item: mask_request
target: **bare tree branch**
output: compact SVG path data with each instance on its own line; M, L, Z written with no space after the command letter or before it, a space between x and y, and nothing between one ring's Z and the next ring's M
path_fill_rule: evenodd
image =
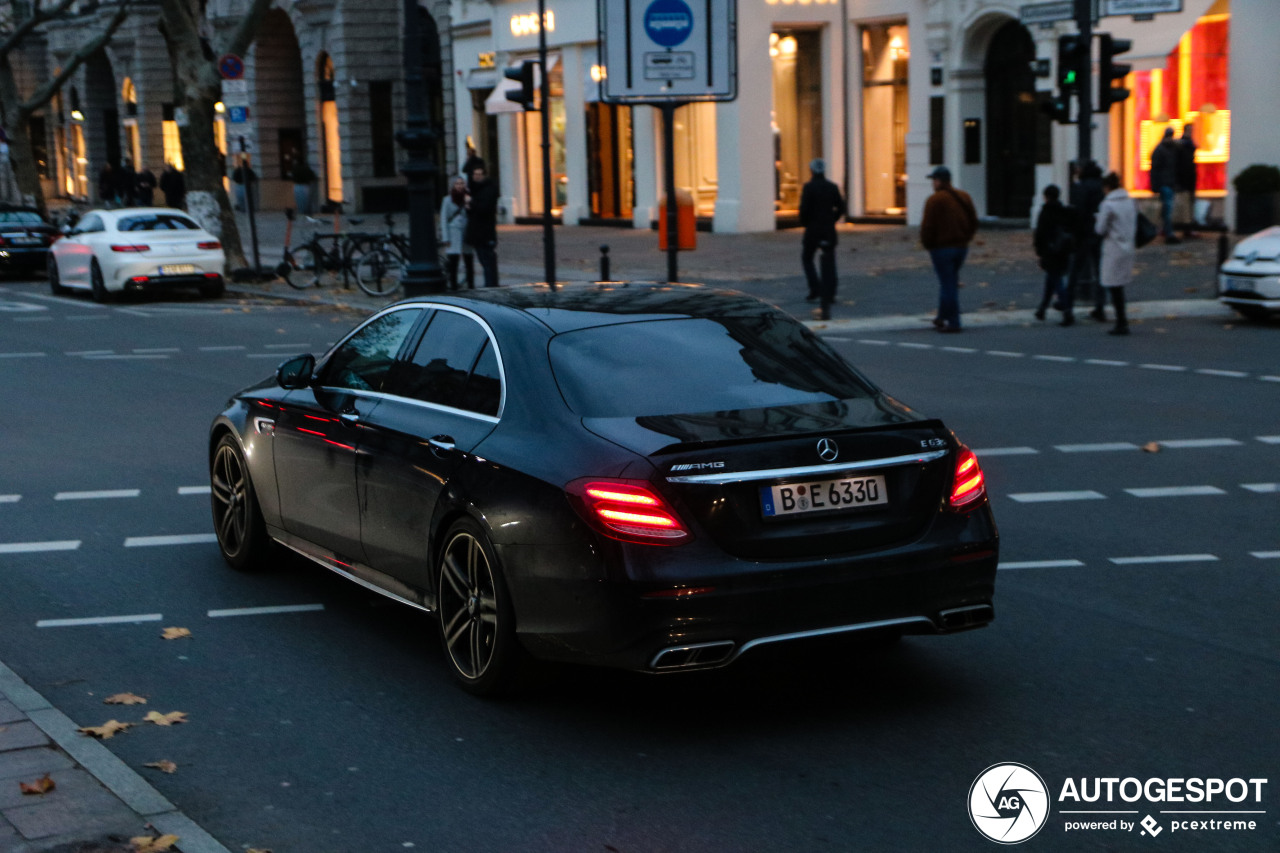
M44 85L18 106L19 116L24 120L51 100L61 87L92 54L104 46L126 18L129 10L127 0L121 0L113 16L95 38L83 45L67 62L59 74Z
M7 54L17 47L19 43L37 27L60 16L70 8L77 0L59 0L56 5L46 10L38 5L34 9L31 17L21 22L0 44L0 54Z
M242 56L249 49L258 33L261 22L274 0L253 0L252 4L247 13L225 44L225 49L221 52Z

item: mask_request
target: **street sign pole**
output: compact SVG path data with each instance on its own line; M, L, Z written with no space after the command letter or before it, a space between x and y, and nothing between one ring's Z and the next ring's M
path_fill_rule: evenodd
M546 282L552 290L556 289L556 275L555 242L552 215L551 145L550 140L550 88L547 59L545 0L538 0L538 10L539 66L541 70L541 101L540 108L542 171L544 261Z
M1077 131L1077 160L1081 168L1092 159L1092 68L1091 53L1094 0L1075 0L1075 16L1081 42L1085 47L1086 55L1079 64L1078 77L1079 84L1077 92L1078 104Z
M678 282L678 208L676 196L674 159L675 155L674 132L675 112L683 103L667 101L661 104L663 120L663 145L664 189L666 196L666 219L667 277L668 283Z

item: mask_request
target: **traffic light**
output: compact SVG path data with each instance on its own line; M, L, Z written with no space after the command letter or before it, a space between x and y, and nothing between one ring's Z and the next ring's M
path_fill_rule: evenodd
M504 69L503 73L506 78L517 81L521 86L517 89L511 89L504 94L507 99L518 104L525 110L533 110L535 106L535 70L538 63L534 60L525 60L520 65Z
M1081 77L1082 64L1090 61L1088 45L1079 34L1061 35L1058 40L1057 79L1060 98L1067 98L1078 90Z
M1102 113L1109 112L1111 105L1125 101L1131 93L1128 89L1113 86L1113 81L1122 81L1132 71L1132 65L1114 62L1114 57L1130 50L1132 46L1131 40L1114 38L1108 33L1100 33L1099 38L1099 95L1095 112Z

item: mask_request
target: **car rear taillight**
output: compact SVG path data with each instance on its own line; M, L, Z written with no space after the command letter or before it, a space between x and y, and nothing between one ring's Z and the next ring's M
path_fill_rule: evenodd
M566 490L579 513L600 532L619 540L649 544L676 545L689 541L692 536L667 503L644 480L606 480L586 478L567 484Z
M109 247L113 252L132 253L139 253L149 251L150 247L148 245L138 244L132 245L114 244Z
M221 243L216 240L211 241L202 241L197 244L197 248L204 250L216 250L221 248Z
M976 457L968 447L961 445L958 452L948 504L950 509L959 509L982 499L986 494L984 476Z

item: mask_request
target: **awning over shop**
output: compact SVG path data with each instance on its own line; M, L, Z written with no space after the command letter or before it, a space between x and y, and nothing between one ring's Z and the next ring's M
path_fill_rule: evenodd
M497 76L493 91L485 100L485 112L489 115L494 115L506 113L517 113L523 111L520 105L506 98L506 93L519 89L520 83L504 76ZM548 64L550 69L554 69L558 63L560 57L558 53L548 54ZM542 78L535 67L534 80L535 89L540 88ZM517 58L510 63L508 67L518 67L525 58Z
M497 69L491 68L474 68L468 71L467 84L467 88L471 90L481 90L493 88L497 85L499 77Z
M1115 38L1132 40L1133 45L1130 51L1118 57L1118 61L1133 65L1134 70L1140 71L1163 67L1168 54L1177 47L1182 36L1193 27L1200 17L1211 12L1228 12L1229 4L1223 0L1182 0L1183 11L1179 13L1156 14L1150 21L1134 21L1132 17L1106 17L1101 19L1095 29L1100 32L1110 32Z

